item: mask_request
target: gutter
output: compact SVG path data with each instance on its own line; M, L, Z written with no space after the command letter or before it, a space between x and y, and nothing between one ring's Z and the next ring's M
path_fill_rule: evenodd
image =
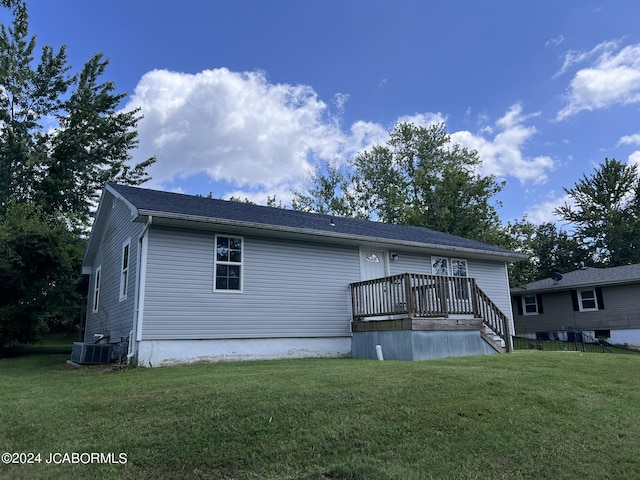
M554 285L546 287L542 287L533 289L521 288L515 288L511 289L511 294L514 295L522 294L545 293L558 292L583 289L587 288L604 287L629 284L636 284L640 282L640 279L626 279L620 280L609 281L605 280L598 282L594 282L570 285Z
M148 232L154 218L150 214L138 241L138 276L134 304L135 304L134 321L129 336L129 351L127 355L127 360L128 364L137 353L137 347L138 343L141 339L144 304L144 296L146 280L147 253L148 245Z
M498 258L506 262L524 260L528 258L526 255L518 253L496 252L471 248L400 240L381 237L372 237L330 232L323 230L282 226L276 225L232 220L228 219L207 217L183 214L179 214L140 209L138 213L138 218L146 216L150 217L154 215L164 219L215 225L221 225L239 228L246 228L271 232L278 232L335 239L345 240L360 244L364 242L379 243L401 247L410 247L422 249L432 249L442 251L451 251L477 255L484 258L489 257Z

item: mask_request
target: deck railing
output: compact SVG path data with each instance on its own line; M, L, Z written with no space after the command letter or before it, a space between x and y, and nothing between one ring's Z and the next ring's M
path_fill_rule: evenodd
M511 350L507 317L483 291L478 287L474 278L406 273L397 275L353 283L350 285L353 317L354 321L383 319L396 316L410 318L446 318L452 315L472 315L483 320L484 324L503 340L507 350Z

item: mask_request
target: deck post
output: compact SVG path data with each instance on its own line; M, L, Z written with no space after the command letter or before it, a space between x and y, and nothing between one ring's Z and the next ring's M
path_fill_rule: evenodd
M448 317L448 306L447 308L448 300L447 296L448 294L449 283L446 277L439 277L440 293L441 309L444 317Z
M414 304L415 306L414 298L414 294L412 288L411 274L405 272L404 277L404 282L405 298L407 313L407 317L411 319L414 315Z

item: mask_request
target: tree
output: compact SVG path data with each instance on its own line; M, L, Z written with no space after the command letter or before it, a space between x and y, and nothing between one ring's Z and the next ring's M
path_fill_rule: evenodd
M390 132L390 137L386 145L378 145L357 155L349 165L342 168L330 165L325 168L326 174L319 171L309 179L305 193L293 192L293 206L297 209L346 216L374 219L391 223L399 223L422 226L453 234L486 241L494 241L501 224L492 198L503 188L504 183L497 182L494 176L484 176L478 173L481 163L477 152L452 143L443 123L426 127L400 122Z
M616 266L640 262L640 182L637 165L622 164L619 160L605 158L604 163L599 165L591 176L584 175L573 187L564 189L574 204L567 203L555 210L557 214L572 224L575 230L574 237L589 253L595 265L602 266Z
M65 46L57 50L45 45L36 59L36 37L30 36L26 3L19 0L0 0L0 6L8 8L14 16L10 26L0 25L0 273L2 277L0 309L0 341L35 341L50 321L67 322L77 317L74 309L80 302L76 289L80 273L83 237L89 225L91 212L105 183L111 181L138 185L149 179L146 170L154 158L131 166L130 152L137 144L137 123L140 118L138 111L121 112L117 109L125 95L115 93L114 83L101 81L108 63L99 53L89 60L77 74L71 74Z
M52 322L68 322L78 317L81 296L76 290L83 248L83 242L65 227L65 223L45 213L41 207L31 202L20 203L10 202L4 219L0 224L0 348L14 342L28 343L36 341Z
M553 272L563 273L574 270L583 263L587 264L589 260L587 252L565 231L558 228L555 224L548 222L537 225L525 218L508 223L504 229L507 240L502 246L525 254L529 257L527 261L517 262L509 266L509 278L512 286L522 286L528 283L546 278Z
M27 7L22 1L3 0L2 5L11 9L14 16L11 28L0 25L0 165L0 216L4 213L10 200L37 202L48 212L62 214L74 228L79 229L88 226L90 210L94 206L105 183L114 180L129 184L139 184L149 179L144 171L155 159L150 159L130 167L130 150L137 145L136 125L140 118L138 111L122 112L116 110L124 95L114 93L113 82L99 83L108 63L99 53L86 63L79 74L71 76L65 46L56 51L50 46L43 47L39 60L34 59L35 37L29 35Z

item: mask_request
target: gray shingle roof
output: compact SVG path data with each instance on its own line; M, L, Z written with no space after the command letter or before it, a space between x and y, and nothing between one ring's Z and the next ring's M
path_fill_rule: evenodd
M640 264L633 264L624 266L605 268L597 268L589 267L569 272L562 274L562 279L556 282L552 279L548 278L527 284L522 288L513 288L511 293L550 291L574 289L572 288L591 286L603 286L613 284L640 282Z
M508 257L507 260L518 260L526 257L518 253L492 245L444 233L425 228L346 218L297 211L222 200L114 184L108 185L137 209L139 215L151 215L155 217L177 216L215 220L227 220L249 225L262 225L280 230L288 229L338 237L348 237L373 240L387 240L417 244L445 246ZM331 226L332 217L336 225Z

